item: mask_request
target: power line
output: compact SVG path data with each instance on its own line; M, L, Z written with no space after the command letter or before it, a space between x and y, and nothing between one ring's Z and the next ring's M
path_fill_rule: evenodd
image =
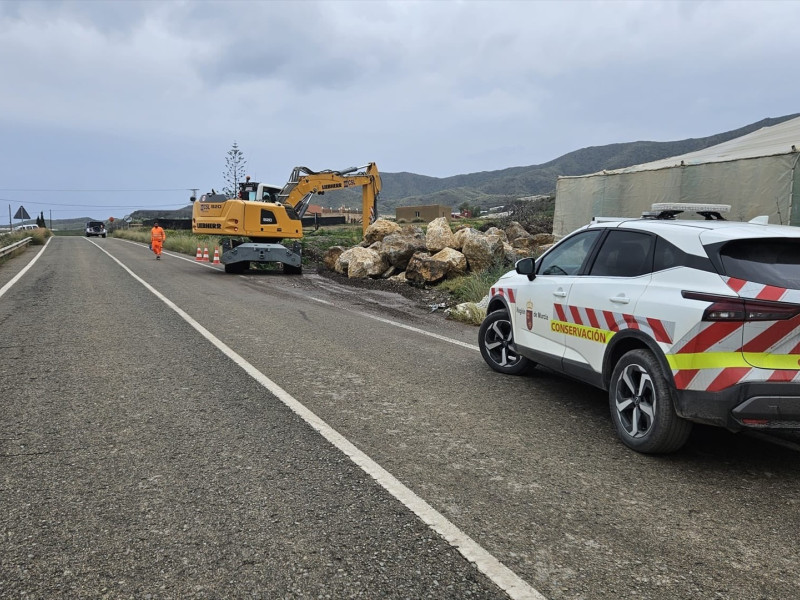
M68 203L42 202L25 200L23 203L33 205L55 206L67 208L131 208L135 209L140 208L146 210L150 208L142 208L142 204L133 205L99 204L80 204ZM184 207L188 204L186 202L182 203L162 204L149 207L154 208ZM24 201L4 198L0 198L0 202L22 203Z
M111 189L65 189L43 188L39 189L27 188L0 188L0 192L64 192L89 193L93 192L104 193L129 193L134 192L139 193L148 192L167 192L190 191L198 188L174 188L152 189L121 189L117 188Z

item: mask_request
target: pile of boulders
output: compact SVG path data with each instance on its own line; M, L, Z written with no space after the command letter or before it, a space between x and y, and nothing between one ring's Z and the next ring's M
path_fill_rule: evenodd
M351 278L381 278L421 285L437 283L447 278L485 270L497 264L513 265L520 258L537 255L553 243L553 234L530 234L516 221L505 229L493 227L484 232L468 227L461 227L454 232L446 218L442 217L430 222L425 231L414 225L401 226L391 221L380 219L369 226L360 245L349 249L339 246L329 247L323 258L325 266Z

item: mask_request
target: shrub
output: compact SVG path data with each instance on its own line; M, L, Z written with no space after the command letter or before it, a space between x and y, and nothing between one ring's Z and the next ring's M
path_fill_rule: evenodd
M476 273L472 273L446 280L438 285L439 289L446 291L457 301L461 303L466 302L479 302L488 294L491 287L497 280L503 274L510 270L510 266L503 261L496 261L489 269Z
M534 201L527 201L521 200L511 203L510 208L512 214L508 216L497 219L496 226L504 228L512 221L519 222L530 234L545 233L552 233L553 229L553 222L555 203L555 199L553 196Z
M32 238L31 244L36 245L43 245L49 237L53 236L53 232L48 229L44 228L35 229L20 231L14 231L4 234L0 234L0 247L5 247L29 237Z

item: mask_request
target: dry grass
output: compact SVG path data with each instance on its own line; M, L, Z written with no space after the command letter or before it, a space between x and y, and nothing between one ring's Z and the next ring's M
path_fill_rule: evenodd
M166 240L164 244L164 249L179 253L195 256L198 245L201 249L208 248L211 254L215 247L221 247L221 238L217 236L206 236L196 235L189 231L176 231L170 230L166 232ZM134 241L149 245L150 241L150 229L121 229L113 231L113 237Z
M0 248L6 247L27 238L31 238L31 245L44 245L49 237L54 234L48 229L40 228L35 230L17 231L4 234L0 234ZM24 246L4 256L0 257L0 265L25 251L25 246Z

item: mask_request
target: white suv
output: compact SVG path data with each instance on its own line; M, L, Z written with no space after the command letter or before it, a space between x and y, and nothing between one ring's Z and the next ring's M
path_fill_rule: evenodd
M722 220L723 205L653 205L654 212L637 219L599 218L563 239L538 259L522 259L492 287L487 313L479 334L479 345L485 361L497 372L521 374L537 363L608 390L611 415L621 441L631 448L644 453L669 453L685 445L693 421L716 425L736 431L746 428L800 430L800 228L767 224L764 216L747 223ZM708 220L675 220L684 208L696 210Z
M99 221L90 221L86 223L85 232L86 237L98 236L105 238L107 234L104 223Z

